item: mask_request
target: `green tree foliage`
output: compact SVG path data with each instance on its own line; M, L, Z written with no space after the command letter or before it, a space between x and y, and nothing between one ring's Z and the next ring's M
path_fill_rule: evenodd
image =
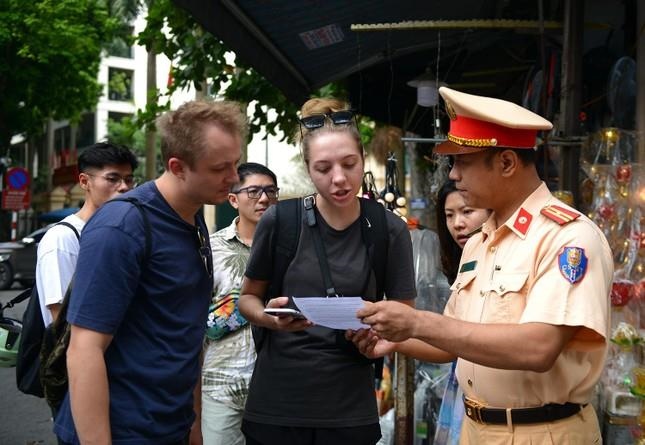
M209 85L209 94L222 94L225 98L247 104L253 104L249 118L249 136L262 132L272 135L278 135L292 142L299 129L297 117L299 105L291 102L274 86L250 66L244 64L237 60L233 62L234 56L222 41L203 29L186 11L178 7L170 0L147 0L146 28L137 36L137 42L149 51L164 55L172 61L169 89L165 97L157 91L158 101L148 104L145 110L140 110L131 124L141 128L153 122L158 115L169 108L170 96L175 92L192 86L200 92L206 80ZM347 94L341 83L333 83L322 88L313 95L345 98ZM365 145L372 138L374 123L366 119L361 122L360 129ZM275 117L269 120L268 109L275 110Z
M250 66L245 65L236 60L234 65L228 62L226 56L230 61L233 56L223 42L205 30L184 10L174 5L171 0L154 0L149 6L146 29L138 37L138 41L147 48L166 55L173 63L171 74L172 82L169 89L168 97L174 92L192 86L201 92L204 80L208 81L210 91L216 94L222 91L225 98L248 104L253 103L250 119L250 136L263 130L270 135L282 135L282 138L292 140L298 129L297 112L300 106L289 101L281 92ZM156 107L149 107L137 117L141 120L140 126L150 121L161 111L167 109L169 100L160 100ZM339 85L326 87L335 97L344 97L345 93ZM274 109L276 118L268 119L267 109Z
M0 4L0 99L0 149L7 149L13 135L24 133L32 136L40 133L47 118L76 120L82 112L94 108L102 89L97 80L102 45L111 40L120 23L110 17L104 1L96 0L2 0Z
M126 117L117 122L113 120L108 120L108 133L110 141L127 146L135 153L139 161L139 165L134 173L135 176L140 183L146 180L145 167L146 150L144 130L137 125L131 117ZM155 165L156 175L161 174L164 169L160 159L157 157ZM157 138L155 142L155 151L160 154L160 142Z

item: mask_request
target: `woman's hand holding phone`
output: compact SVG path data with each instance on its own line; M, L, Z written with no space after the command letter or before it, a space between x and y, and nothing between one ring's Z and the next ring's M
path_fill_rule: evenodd
M288 297L279 297L270 300L264 310L264 314L271 316L273 319L273 329L287 331L297 331L308 328L314 324L307 320L302 313L295 309L282 307L289 302Z

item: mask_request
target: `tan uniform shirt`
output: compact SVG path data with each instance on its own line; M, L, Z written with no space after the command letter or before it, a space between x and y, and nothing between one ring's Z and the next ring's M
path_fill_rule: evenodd
M525 201L507 222L498 228L494 226L494 215L485 223L481 233L472 237L464 248L458 275L452 287L452 294L445 310L445 315L467 321L485 323L520 323L537 322L555 325L584 326L565 348L549 371L542 373L529 371L495 369L458 359L457 377L465 395L490 407L514 408L539 406L549 403L587 403L603 369L609 335L610 288L613 272L612 255L603 233L584 215L562 226L540 213L545 206L554 205L579 213L554 198L543 182Z

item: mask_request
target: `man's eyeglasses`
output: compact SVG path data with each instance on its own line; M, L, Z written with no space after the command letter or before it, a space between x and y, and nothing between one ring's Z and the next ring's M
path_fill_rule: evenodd
M334 125L345 125L354 122L355 124L355 114L353 110L343 110L327 113L313 114L299 119L301 127L301 134L302 132L302 126L308 130L311 130L323 127L325 123L325 119L329 119Z
M95 177L99 177L105 180L109 184L113 187L118 187L123 182L127 187L132 188L136 186L137 184L135 177L132 175L130 175L123 177L117 174L97 175L86 173L89 176Z
M266 193L267 197L271 200L276 200L279 195L279 187L273 186L249 186L235 190L230 192L234 194L238 194L244 191L246 192L249 199L260 199L263 193Z

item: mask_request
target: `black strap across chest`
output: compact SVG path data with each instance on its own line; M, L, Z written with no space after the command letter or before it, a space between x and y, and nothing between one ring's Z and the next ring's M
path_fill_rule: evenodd
M308 197L284 200L279 202L276 207L276 219L272 241L273 255L273 264L272 277L266 300L281 294L284 276L296 253L299 241L302 224L303 210L305 211L306 225L310 227L317 226L314 210L310 213L305 209L307 204L313 206L313 201L306 202ZM385 208L375 201L364 199L359 199L361 208L360 223L362 240L367 250L368 260L375 277L376 285L376 300L382 299L385 292L385 285L389 240ZM336 291L329 273L328 264L325 260L321 266L326 294L335 295ZM323 243L319 233L315 235L318 230L312 230L314 243L318 257L326 259Z

